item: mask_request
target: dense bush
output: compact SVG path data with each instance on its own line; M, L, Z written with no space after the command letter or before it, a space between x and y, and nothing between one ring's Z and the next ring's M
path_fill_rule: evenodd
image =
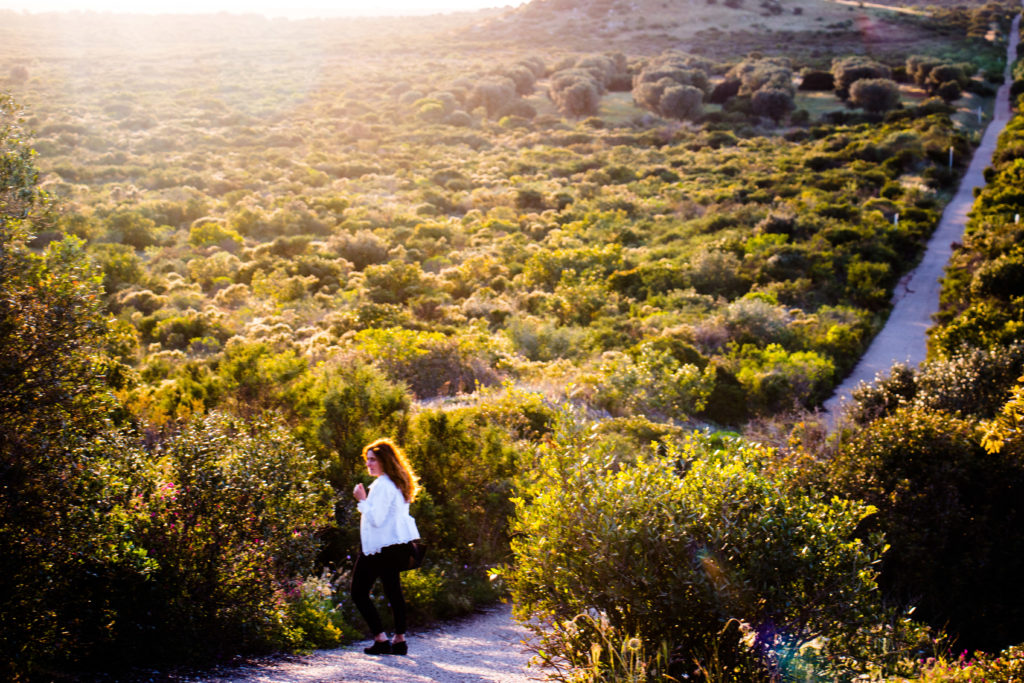
M67 619L62 605L80 591L86 572L85 562L124 552L128 564L140 557L117 538L103 511L119 491L104 489L107 482L99 473L109 454L98 453L91 443L106 429L101 417L111 406L104 392L103 369L109 362L103 351L107 330L103 320L100 285L77 238L51 244L41 256L25 247L41 208L30 151L24 145L17 106L6 96L0 98L0 317L0 466L4 483L0 490L0 568L5 576L0 592L0 672L9 679L21 676L63 649L71 659L81 655L87 633L100 627L96 619L79 613Z
M876 113L882 113L898 107L900 103L900 93L898 84L889 79L862 78L853 82L849 89L849 97L851 104L862 108L869 112Z
M517 93L517 85L513 79L503 75L492 75L480 79L469 94L467 100L467 106L471 109L482 106L489 118L498 118L506 113L516 99Z
M838 493L868 502L879 509L868 528L883 532L890 547L882 561L880 583L887 597L898 604L916 606L916 616L955 636L958 647L995 650L1020 641L1024 634L1020 627L1024 604L1016 587L1024 556L1024 535L1021 531L1021 493L1024 489L1024 466L1013 452L989 453L979 444L973 424L940 411L907 407L874 422L856 434L827 466L826 480L834 482Z
M772 119L775 123L779 123L782 119L794 110L795 106L791 90L779 88L761 88L754 93L751 99L751 109L754 114Z
M790 668L800 647L823 635L831 645L875 620L873 563L880 549L879 540L854 540L854 530L867 512L865 507L795 490L786 471L773 468L771 451L727 438L695 435L680 444L669 444L664 455L641 452L626 460L615 457L602 439L566 413L557 424L552 439L538 448L517 501L513 543L516 564L509 574L518 614L540 635L547 657L577 659L589 650L597 635L572 618L582 614L608 620L620 633L637 636L650 653L665 643L672 654L676 676L716 663L738 667L750 680Z
M700 59L677 53L669 52L649 61L641 71L633 77L632 92L634 100L640 105L664 117L670 118L694 120L699 119L703 113L703 99L710 86L707 71L708 65Z
M561 113L567 116L578 118L593 115L597 113L601 95L605 92L600 82L591 71L577 68L558 71L550 76L549 96Z
M592 382L590 389L594 394L591 400L596 406L607 410L613 415L639 414L684 419L705 410L716 379L714 366L700 368L692 363L683 362L666 349L660 349L653 343L644 343L631 354L607 351L602 358L595 378L581 385L585 387Z
M960 98L962 94L962 87L955 81L946 81L936 87L935 92L937 95L947 102L952 102Z
M793 82L793 74L789 60L782 58L766 58L762 57L743 60L731 68L726 75L726 79L736 79L740 81L739 95L752 96L762 89L783 90L792 95L794 90Z
M145 552L147 568L130 589L114 584L107 588L125 604L117 606L117 630L110 647L126 647L153 662L155 657L171 662L222 656L241 650L263 650L301 646L306 634L297 631L283 614L286 594L297 580L312 573L319 544L318 533L326 524L328 492L315 464L284 428L270 420L244 420L213 414L158 443L148 464L147 479L126 507L128 534L134 545ZM131 577L117 576L118 582L131 582Z
M860 424L866 424L876 419L890 415L900 407L912 406L926 410L938 410L976 419L990 419L998 413L1016 377L1024 373L1024 347L1017 345L987 349L964 349L949 358L930 360L916 372L902 365L895 365L885 376L879 377L872 385L863 385L854 391L855 406L852 415Z
M421 531L440 555L479 570L489 568L506 559L508 552L508 520L512 511L510 499L513 478L518 470L517 453L510 446L506 431L484 418L480 410L465 409L451 412L427 411L417 414L411 422L408 436L407 451L423 486L422 499L418 501L414 512Z
M863 56L852 56L833 60L831 72L835 80L835 87L837 94L845 100L850 94L850 89L855 82L862 79L891 79L891 70L887 66Z

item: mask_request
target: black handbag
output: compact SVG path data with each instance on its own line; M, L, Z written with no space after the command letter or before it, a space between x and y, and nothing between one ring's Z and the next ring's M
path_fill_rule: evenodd
M409 551L408 556L408 561L401 567L401 571L406 571L419 568L422 564L427 550L427 545L418 539L407 543Z

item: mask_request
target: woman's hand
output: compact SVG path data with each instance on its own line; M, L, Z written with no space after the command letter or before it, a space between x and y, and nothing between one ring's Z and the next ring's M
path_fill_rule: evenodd
M353 495L357 501L364 501L367 497L367 493L365 488L362 483L358 483L353 490Z

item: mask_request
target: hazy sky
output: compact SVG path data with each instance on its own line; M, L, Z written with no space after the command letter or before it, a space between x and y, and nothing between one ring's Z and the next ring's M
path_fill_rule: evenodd
M290 2L286 0L19 0L0 0L0 9L25 10L35 12L81 10L143 13L205 13L209 12L258 13L273 16L305 17L316 16L367 15L406 15L473 10L510 5L517 6L524 0L297 0Z

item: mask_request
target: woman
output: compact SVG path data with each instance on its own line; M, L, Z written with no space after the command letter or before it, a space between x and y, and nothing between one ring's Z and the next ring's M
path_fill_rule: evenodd
M408 561L410 551L409 542L420 537L415 522L409 514L409 506L418 491L418 481L403 452L390 439L379 439L364 448L363 455L369 474L376 478L367 491L360 482L353 490L361 516L360 532L361 550L353 570L351 593L354 602L375 636L373 646L363 649L366 654L407 654L406 632L406 608L400 581L400 566ZM379 577L393 613L395 633L394 640L389 641L370 595L371 588Z

